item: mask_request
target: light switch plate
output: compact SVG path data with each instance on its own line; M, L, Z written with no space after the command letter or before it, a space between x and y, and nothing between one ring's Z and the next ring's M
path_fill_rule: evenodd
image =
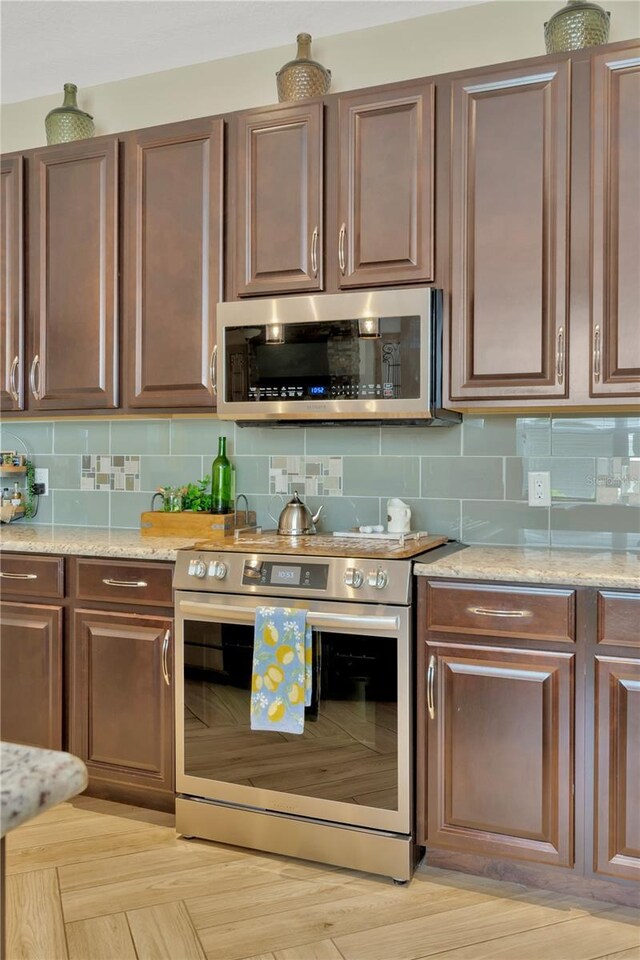
M528 502L530 506L551 506L550 478L550 472L546 471L532 472L528 472Z

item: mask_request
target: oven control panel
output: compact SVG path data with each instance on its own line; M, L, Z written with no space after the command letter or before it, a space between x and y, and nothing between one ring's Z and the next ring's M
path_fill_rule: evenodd
M327 590L329 565L322 563L292 562L287 558L283 558L281 562L277 562L255 558L245 559L242 576L242 584L247 585L273 586L295 589Z
M321 598L325 600L357 601L361 603L409 604L412 600L412 560L386 560L358 557L334 557L319 555L250 553L233 550L219 550L187 549L178 551L174 575L174 589L207 593L256 595L268 598Z

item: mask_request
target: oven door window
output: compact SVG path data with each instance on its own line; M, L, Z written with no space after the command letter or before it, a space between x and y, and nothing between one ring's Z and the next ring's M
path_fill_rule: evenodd
M392 811L398 810L398 764L397 639L313 631L313 693L311 706L305 710L305 726L303 735L250 730L250 694L253 648L253 628L245 625L184 621L184 773L189 776Z

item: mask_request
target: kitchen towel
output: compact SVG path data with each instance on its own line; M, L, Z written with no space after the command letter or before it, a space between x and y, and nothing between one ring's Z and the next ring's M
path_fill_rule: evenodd
M306 624L306 610L281 607L258 607L256 611L252 676L251 711L251 730L267 730L300 734L304 732L304 708L311 704L312 680L312 628Z

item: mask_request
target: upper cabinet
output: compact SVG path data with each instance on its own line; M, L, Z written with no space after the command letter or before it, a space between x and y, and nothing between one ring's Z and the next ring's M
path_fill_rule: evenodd
M570 98L568 61L547 61L542 67L473 74L473 78L454 81L452 91L451 229L452 233L451 272L451 394L454 399L472 398L503 399L537 397L564 397L567 393L567 285Z
M317 100L288 106L240 114L235 118L234 141L235 146L234 177L235 187L229 214L235 221L234 269L237 295L302 293L322 290L323 104Z
M338 153L339 177L338 200L338 236L334 249L338 260L340 288L433 280L434 83L421 82L393 91L341 95L338 99Z
M36 151L31 159L29 324L30 328L29 375L29 407L36 410L99 409L116 407L118 403L117 336L118 290L118 139L105 137Z
M123 266L124 293L126 402L133 408L202 406L212 408L215 390L215 307L222 298L223 153L224 125L222 118L209 118L135 132L125 139L125 254Z
M1 182L0 209L0 411L5 412L23 409L23 331L24 315L23 254L23 158L19 155L2 157L0 170Z
M640 395L640 272L638 265L640 246L640 47L636 45L625 50L617 50L615 56L604 54L594 57L592 64L592 290L592 354L591 395L636 396Z

